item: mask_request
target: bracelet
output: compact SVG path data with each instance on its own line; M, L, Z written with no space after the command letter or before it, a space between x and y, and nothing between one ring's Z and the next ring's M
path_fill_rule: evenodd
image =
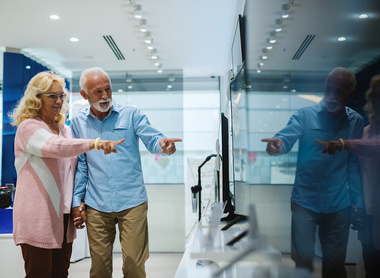
M343 152L345 149L345 144L343 139L341 138L339 138L339 140L341 143L341 147L340 151Z
M100 139L101 138L96 138L94 145L94 147L95 151L99 151L98 144L98 143Z

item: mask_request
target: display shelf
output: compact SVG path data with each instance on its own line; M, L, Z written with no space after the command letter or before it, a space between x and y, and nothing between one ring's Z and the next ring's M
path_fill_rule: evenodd
M210 233L208 228L202 227L204 228L198 228L192 245L190 250L190 257L200 259L209 259L215 261L220 261L229 262L247 250L252 244L256 244L257 247L252 249L253 251L243 259L247 261L281 261L281 253L272 247L265 243L265 239L261 238L252 243L248 236L230 246L226 244L245 230L243 227L231 228L225 231L217 230L214 239L210 238Z

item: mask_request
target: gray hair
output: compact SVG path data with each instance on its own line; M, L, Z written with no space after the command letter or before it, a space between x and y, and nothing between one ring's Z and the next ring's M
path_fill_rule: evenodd
M356 84L357 84L356 78L354 72L346 68L340 67L335 67L329 74L329 76L334 75L341 75L346 77L350 85L350 89L353 90L356 88Z
M108 75L102 68L98 67L93 67L95 68L90 68L83 71L81 74L80 78L79 83L81 90L84 90L88 95L87 86L87 76L92 75L98 74L102 74L106 75L111 85L111 81Z

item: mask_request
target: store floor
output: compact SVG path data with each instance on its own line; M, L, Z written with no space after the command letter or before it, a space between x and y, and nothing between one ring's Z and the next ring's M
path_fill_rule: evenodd
M146 263L146 268L147 278L173 278L184 253L150 253L150 256ZM89 272L91 263L90 258L86 258L71 264L69 271L69 278L83 278L88 277ZM119 278L123 277L121 270L122 262L122 258L121 253L115 253L113 257L113 278Z
M173 278L176 272L183 255L183 253L150 253L150 257L146 263L146 268L147 278ZM84 259L79 261L71 264L69 271L69 278L83 278L88 277L91 262L89 258ZM114 259L113 263L114 267L113 278L119 278L123 277L121 271L122 259L120 253L114 254ZM321 278L321 262L320 258L315 258L315 272L314 274L316 278ZM348 278L356 278L356 269L355 265L346 265L347 275ZM293 267L294 263L291 259L289 254L283 254L282 259L282 263L287 266Z

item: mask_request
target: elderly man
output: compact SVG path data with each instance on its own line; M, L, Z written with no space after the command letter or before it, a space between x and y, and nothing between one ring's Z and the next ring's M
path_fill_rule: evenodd
M329 73L326 81L323 101L316 105L299 109L291 118L286 127L279 132L272 138L261 139L267 143L267 154L276 155L289 152L297 140L299 140L299 147L296 176L291 199L292 222L291 239L291 255L297 267L303 267L313 271L313 262L315 235L317 225L322 249L322 277L347 277L344 265L345 261L352 211L358 213L364 207L361 178L358 169L357 156L348 152L342 152L335 156L326 156L321 153L322 147L316 142L316 138L322 141L341 138L350 139L356 139L361 138L363 130L363 119L358 113L345 106L353 97L355 93L356 81L355 75L346 68L336 68Z
M161 153L172 154L176 151L175 144L182 139L167 138L151 126L146 116L140 113L138 109L113 103L111 82L106 72L99 68L93 68L83 71L80 78L81 94L84 99L88 100L90 107L83 109L74 116L71 125L74 137L81 138L99 138L103 139L120 138L126 138L125 142L117 147L118 154L113 157L107 156L100 156L97 152L84 154L78 158L78 163L75 175L73 199L73 211L74 217L85 213L80 211L80 205L83 197L86 205L87 229L92 263L90 273L90 277L112 278L112 252L117 223L119 227L123 261L123 277L145 277L145 262L149 256L148 241L147 218L148 200L143 178L139 148L139 138L149 151L156 154ZM82 222L77 222L76 226L81 228Z

